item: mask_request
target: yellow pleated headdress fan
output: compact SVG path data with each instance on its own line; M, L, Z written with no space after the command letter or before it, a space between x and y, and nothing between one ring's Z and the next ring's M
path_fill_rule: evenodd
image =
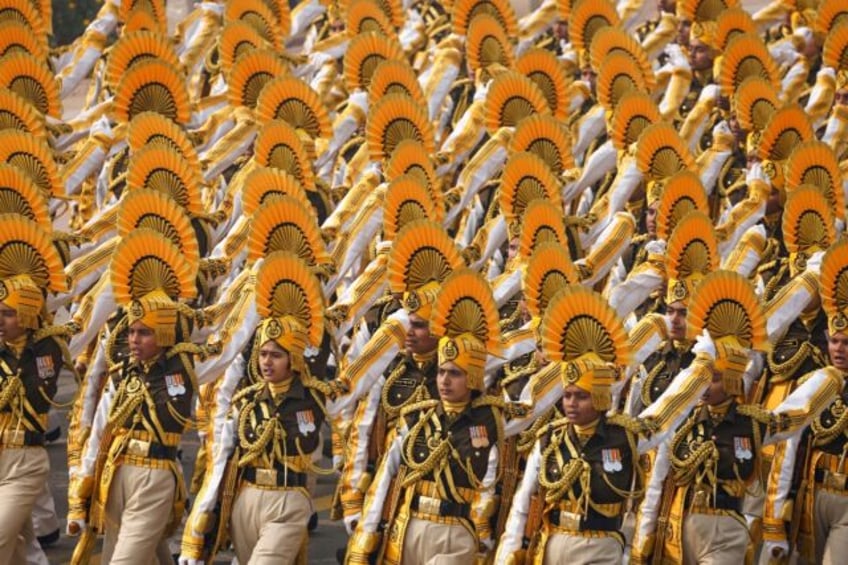
M10 129L24 131L36 137L47 138L44 116L32 105L25 99L11 90L4 88L0 88L0 130Z
M779 69L771 56L762 40L756 34L745 34L736 36L730 40L720 59L717 83L720 87L722 95L730 98L746 78L753 77L760 77L768 81L776 92L780 87L780 78Z
M822 65L838 70L841 69L848 69L848 19L847 17L829 32L824 43L822 54Z
M45 302L45 292L68 292L68 285L63 264L58 252L52 242L50 232L40 227L37 223L17 214L1 214L0 221L1 228L0 233L0 301L16 311L20 325L29 329L38 329Z
M33 181L23 172L18 168L5 164L0 164L0 215L13 214L22 216L29 220L33 221L45 230L52 230L52 223L49 212L47 200Z
M148 31L160 34L167 34L167 25L165 19L156 15L164 12L164 6L161 12L151 10L149 5L142 3L136 2L134 7L126 11L124 16L120 18L123 23L121 30L124 33L132 33L140 31ZM128 5L132 2L124 2Z
M569 19L573 3L572 0L556 0L557 11L557 15L558 19L567 22Z
M176 246L189 263L198 263L200 259L200 253L196 234L191 224L191 220L184 209L172 198L165 193L148 189L141 189L128 192L121 202L117 219L117 233L119 238L124 238L137 229L149 229L162 234Z
M426 106L426 101L415 71L405 60L385 60L377 65L372 76L368 91L369 106L375 105L384 97L391 94L402 94L407 96L420 106Z
M460 36L468 35L468 29L472 20L480 14L487 14L493 16L507 33L509 37L516 37L518 30L518 24L516 15L511 3L507 0L456 0L453 6L452 18L453 26L453 33Z
M256 349L268 341L273 341L289 353L290 362L294 370L300 372L304 370L304 351L308 346L319 347L323 338L325 304L320 284L308 265L296 255L288 252L279 251L267 257L258 270L255 287L257 312L263 319L256 331Z
M438 192L437 185L437 179L434 166L430 157L421 143L413 139L407 139L400 142L392 152L384 169L385 178L390 181L407 174L417 177L426 184L434 198Z
M644 92L633 91L626 94L620 99L619 104L615 107L609 129L609 134L617 150L622 151L627 149L632 144L637 142L642 132L650 125L661 122L662 118L656 103Z
M59 87L51 70L43 63L28 53L18 52L7 55L0 60L0 87L8 88L29 102L37 110L42 114L48 115L54 118L60 118L62 114L62 107Z
M256 108L260 94L267 85L277 78L287 76L289 72L288 65L272 50L266 49L253 51L241 57L234 63L228 79L228 96L230 104L235 107L242 106L250 108Z
M469 66L473 72L495 64L507 68L512 68L514 59L513 48L504 29L496 18L489 14L481 13L473 17L468 27L466 41L466 52Z
M666 251L666 268L668 279L665 301L666 305L676 302L687 303L700 282L706 275L719 267L720 260L716 235L711 219L702 212L692 211L677 224L668 240Z
M802 185L809 184L816 186L826 198L835 217L841 220L845 218L845 199L843 189L843 175L836 155L832 147L826 143L816 140L810 140L798 145L791 153L785 167L786 193L791 193L796 188Z
M751 33L755 35L758 31L751 15L741 7L734 7L721 12L716 21L716 35L715 42L718 50L724 50L732 39L736 36Z
M154 112L146 112L136 115L128 125L126 138L131 154L140 151L148 145L161 145L178 152L189 164L193 168L200 168L200 161L195 148L184 129L162 115Z
M53 30L52 21L53 17L52 0L29 0L38 13L46 28L49 35L53 35Z
M818 7L816 20L815 21L814 30L826 36L832 29L848 20L848 6L838 0L822 0Z
M241 20L236 20L228 23L224 26L218 39L218 52L221 66L224 76L229 76L233 66L241 57L256 50L270 49L272 45L252 26Z
M291 28L291 9L288 0L262 0L266 7L268 7L273 15L284 37L288 36Z
M828 320L828 330L831 336L839 333L848 334L848 241L843 240L829 247L822 260L819 286L823 308Z
M13 21L21 24L29 28L42 45L47 46L48 26L50 22L45 21L31 0L4 0L0 7L0 23L7 21Z
M370 155L373 160L382 160L391 154L400 142L407 139L412 139L421 143L429 155L435 151L435 141L433 127L428 117L426 108L418 105L410 98L402 94L392 94L385 97L374 107L370 110L366 125L366 137Z
M533 48L524 52L515 62L515 70L531 79L541 90L550 108L554 118L562 120L566 119L568 115L570 99L568 88L573 81L572 77L568 74L562 61L558 60L551 51L541 48Z
M312 267L331 262L320 233L314 213L305 203L291 196L281 195L261 206L253 215L248 243L248 260L252 262L277 251L288 251L294 253Z
M717 349L713 368L721 374L726 392L734 397L743 393L742 377L748 362L749 349L767 351L769 347L764 309L750 281L742 275L735 272L720 270L711 273L698 285L689 303L687 315L688 337L693 340L706 329Z
M509 151L512 153L525 151L535 154L545 161L555 175L575 166L571 148L571 138L563 123L550 115L532 115L522 120L517 124L509 145Z
M677 131L671 124L659 123L646 127L637 141L636 158L639 169L649 180L663 180L683 170L697 170L694 158Z
M156 112L180 124L186 124L190 118L191 106L184 77L173 67L161 59L147 59L131 66L118 83L112 105L112 116L118 123L126 123L142 112Z
M440 337L438 347L438 361L440 365L447 362L452 362L467 373L468 387L481 393L485 390L484 377L487 354L499 354L502 348L500 340L499 315L490 284L481 274L469 269L460 269L450 274L443 283L434 304L430 328L432 334Z
M524 211L519 238L519 256L526 258L531 256L535 249L542 244L550 242L557 243L567 248L568 244L565 228L562 209L543 199L538 199L529 203Z
M386 272L389 289L393 293L401 296L404 309L425 319L429 319L436 290L451 272L464 266L464 261L455 243L440 224L427 220L417 220L409 223L397 232L388 256Z
M54 161L52 152L45 140L22 131L8 129L0 131L0 163L6 163L16 167L27 175L38 187L44 197L48 198L57 196L63 193L62 183L57 164Z
M511 155L504 166L499 191L499 203L501 212L505 217L513 236L517 236L520 229L520 221L528 205L536 199L542 199L551 203L556 207L561 208L561 194L556 177L544 161L535 154L527 152L520 152Z
M548 359L555 362L560 362L563 387L574 385L590 393L595 410L605 411L611 408L611 387L618 380L622 369L631 362L628 336L617 314L601 295L580 285L569 285L555 295L545 311L541 326L541 336L542 346Z
M376 4L383 14L394 28L402 28L405 20L404 6L400 0L376 0ZM339 7L344 14L349 14L358 0L340 0Z
M281 26L273 12L262 0L229 0L224 13L224 22L228 23L232 21L242 21L255 29L267 42L271 43L275 51L279 51L282 47L282 42L287 34Z
M126 307L129 325L138 322L154 330L157 345L168 346L175 344L179 313L186 310L177 301L194 298L197 292L196 281L199 264L189 262L168 238L150 229L136 229L118 243L110 264L110 278L116 302Z
M201 173L198 168L192 168L191 164L176 151L160 144L153 144L145 147L133 155L129 162L126 181L128 190L147 188L166 193L170 196L191 215L198 216L203 213L200 190L203 183Z
M648 84L643 74L633 59L625 53L616 51L606 56L598 72L596 89L599 103L609 112L614 111L619 105L622 98L629 93L638 92L646 93Z
M147 14L155 23L155 28L147 28L162 33L167 33L167 16L165 0L121 0L118 14L119 20L124 23L124 33L128 33L137 29L129 25L138 13L142 13Z
M662 240L667 241L675 227L687 216L694 212L701 212L705 214L709 212L707 196L700 178L693 172L686 170L675 174L662 183L657 202L657 237Z
M31 54L37 59L44 62L48 56L48 46L43 43L30 27L19 21L14 19L8 19L0 21L0 56L4 56L20 52Z
M486 97L484 110L486 127L490 134L494 134L500 127L514 127L523 119L535 114L549 114L550 110L544 95L540 88L530 79L514 71L507 71L498 75L491 81Z
M402 175L389 182L384 199L383 214L383 238L387 241L392 241L404 226L416 220L429 220L439 224L442 220L444 210L442 201L434 201L425 183L418 177L411 175Z
M260 119L265 122L280 119L288 123L297 130L302 130L308 133L311 137L330 138L332 130L328 112L317 93L310 86L300 79L292 76L275 78L266 84L259 95L257 103L257 113Z
M254 142L253 153L253 159L259 166L279 169L292 175L307 191L315 186L314 174L309 156L302 140L297 131L288 123L282 120L276 120L266 123L259 132Z
M734 93L733 102L733 109L741 128L749 132L763 130L774 114L781 106L776 92L770 82L760 76L753 76L744 80Z
M296 178L283 170L263 167L250 171L244 179L242 193L242 210L245 215L251 216L262 207L269 204L281 196L289 196L304 204L309 202L306 192Z
M180 66L180 61L167 37L151 31L137 31L129 34L122 34L109 50L105 72L106 83L110 88L114 89L128 69L141 62L150 59L158 59L167 63L177 70Z
M613 4L607 0L579 0L573 4L569 15L568 28L569 38L573 47L578 53L589 50L595 35L598 31L607 27L615 27L620 25L620 18Z
M552 298L561 290L568 285L579 284L580 280L578 271L570 259L567 248L558 243L548 242L538 246L529 258L523 279L523 290L527 308L530 314L535 320L540 321Z
M374 0L352 0L346 13L346 22L345 31L352 36L370 32L379 33L386 36L396 38L396 32L389 18L383 11L379 3Z
M683 19L691 22L716 21L723 11L733 8L738 7L739 3L737 0L682 0L677 3L678 16Z
M758 138L758 155L761 160L785 161L800 143L814 139L814 132L808 116L804 110L798 105L793 105L782 108L775 113Z
M405 60L405 56L401 47L397 41L377 33L372 32L359 35L350 40L347 51L344 56L343 70L345 79L345 84L349 92L357 90L367 90L374 71L379 64L386 60Z
M789 254L790 275L795 276L805 271L808 260L813 253L826 250L836 239L834 223L834 215L828 201L815 185L802 185L789 193L782 214L783 241Z
M612 53L622 53L633 59L645 79L647 89L652 90L657 86L650 60L641 45L634 37L619 27L605 27L600 29L595 33L590 46L590 58L592 68L598 72L603 66L605 58Z

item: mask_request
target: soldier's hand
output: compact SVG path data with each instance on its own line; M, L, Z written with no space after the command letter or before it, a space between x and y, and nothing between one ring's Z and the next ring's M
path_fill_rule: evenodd
M67 535L72 536L77 536L82 534L87 528L87 524L85 520L79 519L69 519L67 525L66 531Z
M760 565L770 565L788 563L789 557L789 546L787 540L781 540L779 541L766 541L760 556Z
M204 561L199 559L195 559L187 557L180 555L178 561L179 565L204 565Z
M352 535L355 531L359 521L361 517L361 513L357 512L357 513L344 517L344 522L348 535Z

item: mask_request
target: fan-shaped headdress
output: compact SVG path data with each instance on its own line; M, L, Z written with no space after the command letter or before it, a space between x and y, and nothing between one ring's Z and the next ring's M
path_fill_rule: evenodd
M117 86L113 102L112 113L115 120L122 123L128 122L142 112L156 112L180 124L188 123L191 110L189 96L184 79L176 69L163 60L157 59L147 59L131 66L124 74Z
M782 214L782 230L784 243L789 253L790 274L794 277L806 269L807 261L814 252L826 250L835 240L834 216L828 201L815 185L802 185L789 193Z
M287 64L273 51L268 49L252 51L241 57L234 63L228 79L228 95L230 104L234 107L244 106L250 108L257 108L259 98L265 87L274 80L287 76L289 72Z
M556 177L544 161L533 153L523 152L513 154L507 161L504 167L500 185L499 196L500 208L515 237L520 229L519 222L530 202L540 198L546 200L556 207L561 207L561 194Z
M529 203L524 211L519 238L519 256L528 258L538 246L548 242L554 242L568 248L568 242L566 234L562 210L544 199L538 199Z
M383 238L387 241L393 241L399 230L411 222L422 219L440 223L443 215L443 203L434 201L426 185L419 177L411 175L402 175L389 182L384 199L383 214Z
M434 131L425 108L416 104L413 100L402 94L392 94L387 96L376 105L369 113L366 128L366 135L368 146L372 159L381 160L390 155L401 141L408 139L413 139L422 143L427 153L432 154L435 149Z
M303 142L297 132L289 123L282 120L275 120L266 124L259 132L254 142L253 158L258 165L282 170L293 176L307 190L314 186L314 174L309 156Z
M485 102L485 123L490 134L494 134L500 127L514 127L523 119L535 114L549 114L550 110L542 90L530 79L514 71L507 71L496 76L490 83Z
M368 92L369 106L375 105L385 96L398 93L408 96L419 106L426 106L426 100L418 80L417 75L410 65L403 60L385 60L377 65L372 76Z
M822 300L822 306L827 316L828 322L828 330L831 336L840 333L848 333L848 241L843 240L831 246L825 254L822 260L819 286Z
M527 308L530 314L535 320L540 321L550 302L557 293L566 286L579 284L580 280L578 271L570 259L567 248L557 243L550 242L539 245L533 252L528 261L523 280L523 290Z
M542 91L554 117L558 119L567 119L570 101L568 87L573 81L566 71L564 64L549 50L540 48L533 48L523 53L515 62L515 70L531 79Z
M666 251L666 267L668 278L665 303L682 302L687 303L700 282L706 275L718 268L720 261L716 234L711 219L702 212L692 211L677 224L668 240Z
M509 145L509 151L513 153L525 151L535 154L545 161L555 174L559 174L566 169L573 168L575 165L571 149L571 140L568 132L561 122L552 116L546 115L533 115L520 121L517 125Z
M656 184L660 189L657 194L657 238L667 241L674 228L689 214L696 211L707 214L709 210L707 196L699 177L693 172L686 170L677 173L669 178L663 183Z
M7 88L19 95L29 102L42 114L56 118L60 118L62 113L62 107L59 87L50 69L43 63L30 54L22 52L15 52L0 59L0 87Z
M248 243L248 261L255 261L277 251L288 251L294 253L312 267L317 265L331 262L324 246L314 213L301 201L291 196L281 195L266 203L254 213Z

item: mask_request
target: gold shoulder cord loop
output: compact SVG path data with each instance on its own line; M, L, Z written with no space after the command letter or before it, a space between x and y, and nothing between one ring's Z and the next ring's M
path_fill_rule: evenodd
M845 405L844 401L840 395L830 407L831 414L836 417L836 421L832 426L826 427L822 424L820 418L815 419L811 425L814 436L814 445L819 446L828 444L842 434L848 429L848 410Z

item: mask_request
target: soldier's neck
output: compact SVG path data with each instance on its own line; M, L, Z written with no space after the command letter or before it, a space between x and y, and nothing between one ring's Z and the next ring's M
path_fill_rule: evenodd
M593 421L588 424L580 425L574 424L574 428L576 433L581 440L585 441L592 437L595 433L599 423L600 416Z
M267 382L269 390L274 397L282 396L290 390L292 379L287 379L279 382Z
M470 401L453 402L442 400L442 404L445 410L449 414L453 414L455 415L461 413L468 405Z
M17 338L3 341L8 349L11 350L15 357L20 357L21 354L27 342L28 336L26 332Z
M417 353L412 353L412 357L416 364L420 368L427 363L432 361L436 357L437 353L436 349L432 350L432 351L421 354Z

